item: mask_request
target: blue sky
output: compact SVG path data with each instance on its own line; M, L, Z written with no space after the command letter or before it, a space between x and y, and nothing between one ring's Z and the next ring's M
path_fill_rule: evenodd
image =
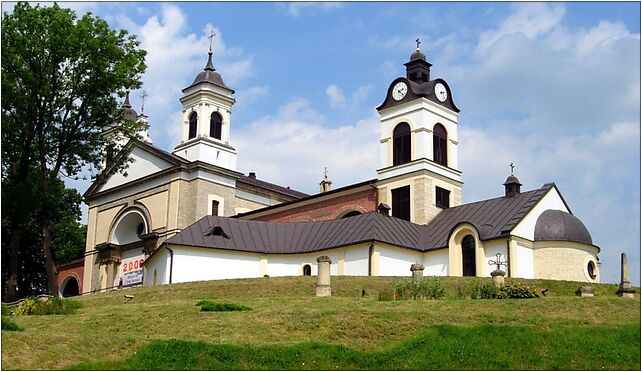
M422 40L421 48L433 65L432 76L446 79L459 108L460 166L463 174L465 202L500 196L512 161L525 190L536 188L547 182L556 182L575 215L585 222L601 252L603 282L619 281L619 252L627 252L634 283L640 285L640 3L290 3L128 2L124 3L63 3L82 13L89 11L107 20L113 28L124 28L137 35L148 52L148 70L142 81L149 96L144 106L151 123L150 134L156 145L171 152L180 138L180 90L189 85L206 63L209 30L215 29L214 64L227 84L235 89L237 101L232 116L232 145L237 147L239 172L255 171L259 178L315 194L325 165L335 188L377 176L379 127L375 108L383 101L389 82L404 74L404 64L414 49L417 36ZM132 93L132 104L140 111L140 91ZM88 182L74 183L83 193Z

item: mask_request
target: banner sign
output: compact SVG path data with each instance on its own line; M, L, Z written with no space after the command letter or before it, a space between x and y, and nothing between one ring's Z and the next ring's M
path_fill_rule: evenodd
M122 280L122 285L125 286L140 284L143 282L143 271L144 270L140 269L135 271L130 271L123 274L121 278Z
M121 266L121 280L122 286L127 286L131 285L142 284L143 280L143 268L144 256L137 256L127 259L123 259Z

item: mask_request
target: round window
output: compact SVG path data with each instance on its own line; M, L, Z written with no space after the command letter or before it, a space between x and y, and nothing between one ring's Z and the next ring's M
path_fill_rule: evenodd
M145 228L144 222L143 224L142 222L137 225L137 235L141 236L144 232Z
M588 262L587 267L587 271L591 279L595 280L597 276L596 273L596 269L595 262L591 260L591 261Z

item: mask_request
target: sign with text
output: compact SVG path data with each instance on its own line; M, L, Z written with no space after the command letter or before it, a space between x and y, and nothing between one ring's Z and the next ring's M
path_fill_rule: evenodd
M122 285L125 286L140 284L143 282L143 271L144 270L140 269L135 271L130 271L126 273L123 274L121 278L122 280Z
M123 260L121 264L121 278L122 286L126 286L140 284L143 282L143 269L144 255L128 258Z

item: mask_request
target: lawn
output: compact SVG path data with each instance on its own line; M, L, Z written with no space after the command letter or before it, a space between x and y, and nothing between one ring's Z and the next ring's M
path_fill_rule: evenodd
M607 369L640 370L640 296L633 299L615 297L615 285L594 285L596 298L578 298L574 294L580 283L554 281L519 280L532 287L549 289L545 298L518 300L472 300L467 298L473 285L490 279L464 278L443 278L447 298L440 300L378 301L380 291L391 291L399 278L333 277L333 298L315 298L315 276L215 281L130 289L84 296L78 299L82 306L75 314L13 317L14 322L24 329L20 332L2 331L2 369L325 369L573 369L578 370ZM202 311L196 303L204 300L250 307L245 311ZM133 295L134 299L127 302L123 294Z

